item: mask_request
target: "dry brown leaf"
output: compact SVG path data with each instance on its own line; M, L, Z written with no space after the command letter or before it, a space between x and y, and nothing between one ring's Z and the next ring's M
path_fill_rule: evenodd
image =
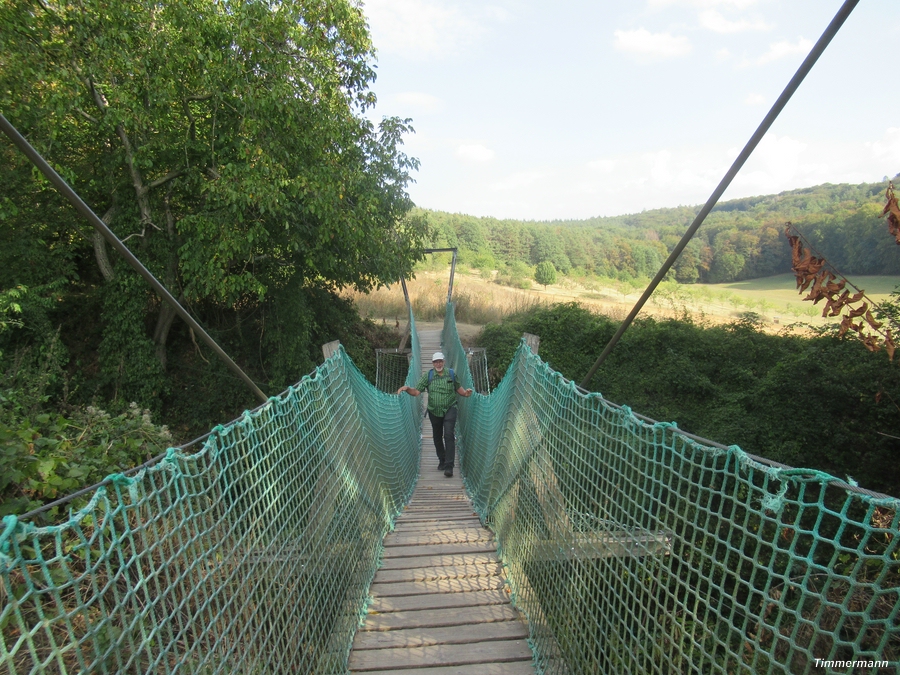
M843 337L852 326L852 320L849 315L844 316L840 324L839 337Z
M900 207L894 194L893 185L890 182L885 195L887 200L881 216L887 215L889 233L893 235L897 244L900 244Z
M871 352L875 352L879 351L880 347L878 343L877 337L873 335L869 335L862 338L862 341L865 348Z
M827 284L824 289L827 294L832 295L837 293L844 289L846 282L847 281L841 280L837 282L831 282ZM849 290L846 295L849 297Z
M842 295L836 298L831 296L823 309L823 316L828 316L830 310L830 316L835 317L839 315L849 300L849 291L844 291Z
M861 290L852 295L846 288L847 280L824 268L827 263L826 259L813 256L811 252L805 251L801 236L792 234L792 223L786 223L785 234L789 241L792 252L792 269L795 275L800 295L809 289L803 301L811 301L815 304L824 299L826 302L822 310L822 317L839 317L846 307L849 311L841 319L839 335L843 336L851 330L856 333L866 349L872 352L880 351L881 346L878 335L865 332L867 326L877 331L883 324L875 320L868 302L864 302L858 307L853 306L865 298L865 292ZM887 193L888 201L883 214L888 214L889 228L900 245L900 207L893 193L892 183ZM884 344L885 349L892 361L896 347L888 329ZM864 320L854 324L853 319L863 316Z
M865 314L868 309L868 303L863 303L860 307L851 310L846 316L846 318L856 318ZM852 303L856 301L851 297L847 303Z
M867 311L864 318L873 329L877 330L881 328L883 322L877 322L874 318L870 311Z
M818 274L808 295L803 300L812 300L814 305L817 303L826 296L823 289L835 276L828 270L823 270Z

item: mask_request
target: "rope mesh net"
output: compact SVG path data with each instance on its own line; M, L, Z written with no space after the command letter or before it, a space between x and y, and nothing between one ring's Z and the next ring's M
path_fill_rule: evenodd
M766 673L851 672L822 664L854 661L854 673L894 673L900 660L900 549L898 500L866 494L819 472L767 465L735 448L714 447L681 434L673 424L648 422L594 394L583 394L523 346L494 393L460 400L458 433L465 484L484 523L494 529L516 605L527 615L537 671L544 673ZM346 673L348 654L381 553L381 541L413 489L420 445L421 397L392 396L370 386L342 350L281 397L215 432L194 455L172 449L163 461L130 477L118 475L61 525L40 528L8 515L0 533L0 662L10 673L139 672L168 673ZM465 387L474 385L468 358L458 339L452 305L448 305L442 347ZM414 326L405 382L413 386L421 373L418 338Z
M376 349L376 388L387 393L394 393L405 383L409 368L411 349Z
M485 348L472 347L468 347L464 350L471 379L472 387L475 392L486 395L490 393L489 374L487 360L487 354Z
M1 668L9 673L344 673L354 632L366 610L368 587L380 560L382 539L411 493L416 478L420 441L421 399L384 395L369 384L341 349L313 374L264 406L215 431L196 454L170 449L163 461L132 476L112 475L110 484L97 489L88 503L58 526L38 527L7 515L0 532ZM417 337L413 326L412 358L406 380L413 384L421 372Z
M596 394L584 394L530 352L523 341L503 380L490 396L462 400L459 422L461 464L467 489L483 522L494 530L516 605L527 615L537 669L543 673L799 673L822 672L896 673L900 659L900 575L899 500L866 494L819 472L767 465L734 448L707 446L680 433L673 424L647 422ZM443 345L451 363L465 364L450 307L447 316Z

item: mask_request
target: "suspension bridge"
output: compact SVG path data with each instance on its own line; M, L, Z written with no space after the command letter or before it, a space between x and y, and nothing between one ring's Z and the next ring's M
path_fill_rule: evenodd
M459 474L449 480L434 471L419 397L400 396L368 383L340 347L317 370L279 396L268 399L1 114L0 129L264 403L189 447L171 448L159 460L132 473L112 475L61 522L43 527L11 514L0 527L0 663L8 673L293 673L333 675L351 672L487 675L614 673L632 674L897 673L900 666L900 502L816 471L783 466L681 431L674 423L656 422L576 386L544 364L524 340L497 390L458 401ZM680 254L859 0L846 0L588 374L587 383ZM422 373L422 357L438 344L465 386L473 386L471 353L461 348L449 294L444 330L420 342L412 313L405 383L413 386Z
M496 390L459 401L459 474L450 480L438 472L428 433L423 433L421 397L398 396L371 386L339 347L311 376L213 433L197 447L170 449L160 461L132 475L115 475L60 524L45 527L8 515L0 533L0 663L9 673L457 673L789 673L849 672L816 664L854 663L853 673L896 673L900 657L900 500L864 491L826 474L776 465L643 417L577 387L549 368L524 342ZM448 303L444 330L421 341L410 314L411 354L405 381L413 385L422 372L422 358L439 344L465 386L471 386L468 357L457 336L452 303Z

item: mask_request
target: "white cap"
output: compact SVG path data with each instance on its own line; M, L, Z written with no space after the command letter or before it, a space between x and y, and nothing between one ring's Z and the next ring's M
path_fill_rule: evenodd
M441 352L435 352L432 357L432 361L443 360L445 358L443 353Z

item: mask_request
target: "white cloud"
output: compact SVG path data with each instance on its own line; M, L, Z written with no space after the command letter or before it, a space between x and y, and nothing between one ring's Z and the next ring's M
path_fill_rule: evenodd
M605 174L610 174L616 168L616 161L612 159L601 159L588 162L588 166L589 168Z
M532 186L540 180L546 177L546 173L538 171L526 171L515 173L500 181L491 184L490 189L497 191L509 191Z
M418 92L403 92L396 95L395 100L400 105L412 109L413 112L438 112L442 107L443 101L435 96L426 93Z
M745 60L742 64L743 66L754 65L764 65L782 58L798 54L807 54L812 48L814 43L811 40L800 37L796 42L782 41L770 45L768 51L754 61Z
M464 144L457 147L456 154L457 157L466 161L482 163L494 159L495 155L494 151L480 144Z
M651 33L644 28L632 31L618 30L614 31L614 48L618 50L632 55L643 61L654 61L683 56L689 53L692 47L688 38L684 36L674 36L669 33Z
M363 7L378 50L388 53L395 53L412 58L421 58L425 56L440 56L456 54L484 34L487 30L455 4L431 0L368 0Z
M782 182L789 181L796 174L800 164L800 156L808 147L806 143L787 136L778 136L774 134L767 134L755 150L753 154L757 164L762 164L766 173L772 178L773 182Z
M673 180L673 167L671 166L672 154L668 149L655 152L642 154L642 158L647 168L647 172L654 183L661 184L670 184Z
M846 159L847 148L818 146L813 148L806 142L792 137L767 134L757 147L735 179L725 199L735 196L770 194L829 181L843 181L838 176L849 176L854 170L847 165L836 170Z
M766 97L760 94L756 93L750 93L744 100L744 104L751 106L759 106L763 105L767 102Z
M728 34L743 32L750 30L767 30L770 28L764 21L750 21L746 19L742 19L737 21L731 21L727 19L719 12L715 10L706 10L699 14L700 23L702 27L717 33Z
M875 159L885 162L887 175L892 176L900 172L900 128L892 127L887 129L881 140L868 144Z

